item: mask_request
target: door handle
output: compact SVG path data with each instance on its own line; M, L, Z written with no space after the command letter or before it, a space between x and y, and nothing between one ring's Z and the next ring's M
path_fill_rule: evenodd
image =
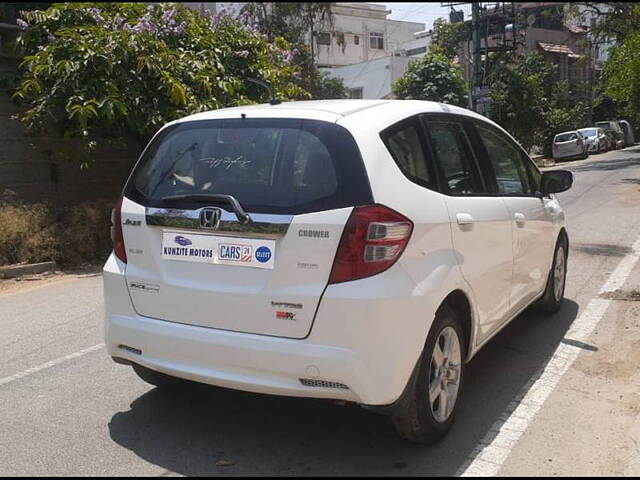
M514 214L514 218L515 220L517 225L520 227L524 226L525 222L525 218L524 214L520 213L516 213Z
M473 216L467 213L457 213L456 215L457 223L460 225L472 225L474 222Z

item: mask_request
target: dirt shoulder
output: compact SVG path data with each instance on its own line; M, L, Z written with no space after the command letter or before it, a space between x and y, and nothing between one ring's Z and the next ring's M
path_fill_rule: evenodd
M0 279L0 297L31 290L55 283L63 282L67 280L87 277L98 276L102 274L102 264L98 265L88 265L90 264L79 267L32 275L26 275L9 279Z

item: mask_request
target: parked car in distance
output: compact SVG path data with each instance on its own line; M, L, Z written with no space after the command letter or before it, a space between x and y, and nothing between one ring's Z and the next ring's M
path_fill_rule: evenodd
M610 133L613 139L615 149L619 149L624 147L624 134L622 129L620 125L617 121L602 121L598 122L595 122L595 126L602 128L606 131Z
M606 143L606 151L614 150L616 145L615 138L613 134L613 132L602 129L605 135ZM597 128L601 128L599 127L594 127Z
M635 140L632 128L629 122L625 120L620 120L619 123L623 131L624 135L625 142L625 146L631 146L635 144Z
M541 172L518 143L501 127L479 114L450 105L414 100L326 100L236 107L195 114L167 124L154 136L135 166L112 215L113 251L104 267L105 333L107 353L118 363L131 366L142 379L161 388L176 388L186 380L257 393L350 401L389 416L400 436L427 444L443 436L453 424L465 378L465 364L505 326L530 304L547 313L560 310L564 293L569 242L564 214L555 194L571 187L572 173L562 170Z
M591 127L589 128L584 128L577 130L583 137L587 147L587 151L590 153L600 153L606 151L609 143L609 141L603 129L598 127Z
M552 146L552 155L555 160L579 159L583 159L587 158L588 154L586 141L579 132L574 130L557 134L554 138Z

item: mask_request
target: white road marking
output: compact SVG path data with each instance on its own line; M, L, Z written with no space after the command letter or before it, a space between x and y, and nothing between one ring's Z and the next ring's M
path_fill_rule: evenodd
M87 354L99 350L106 345L102 343L65 356L28 369L5 378L0 378L0 386L2 386L25 377L60 364Z
M509 404L505 412L493 425L462 467L457 472L457 476L496 476L511 451L560 380L576 359L581 351L579 347L569 344L561 343L548 363L523 387L515 400ZM590 301L585 309L566 334L566 339L586 343L589 337L605 314L612 300L595 297ZM640 238L634 244L631 252L624 257L598 292L598 296L621 288L640 258Z

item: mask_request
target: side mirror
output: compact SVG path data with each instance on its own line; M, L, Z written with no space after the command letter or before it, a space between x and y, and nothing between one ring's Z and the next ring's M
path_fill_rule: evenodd
M567 170L554 170L543 172L541 183L541 193L545 195L553 193L557 193L565 191L572 187L573 179L573 173Z

